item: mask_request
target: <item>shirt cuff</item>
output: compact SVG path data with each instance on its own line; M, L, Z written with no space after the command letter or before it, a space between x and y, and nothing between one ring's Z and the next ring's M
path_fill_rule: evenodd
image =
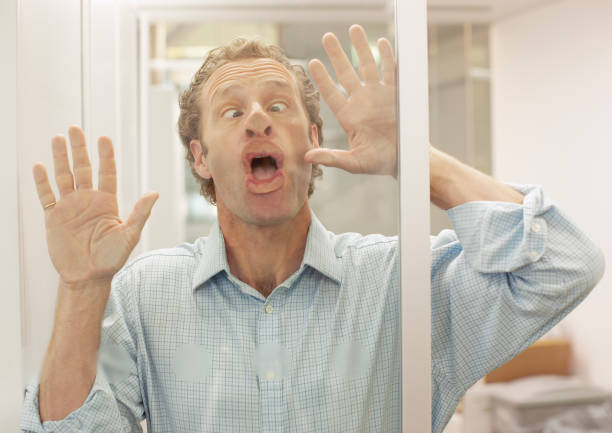
M551 200L544 194L540 185L504 183L525 195L522 204L493 201L477 201L467 202L446 211L449 218L464 251L468 262L477 271L486 273L511 272L521 267L537 261L542 257L546 248L548 228L546 215L554 206Z
M104 395L113 395L107 381L99 369L98 374L90 391L82 406L73 411L62 420L50 421L41 422L39 408L39 379L28 385L27 384L20 424L20 429L25 432L48 433L82 433L86 418L91 422L91 414L96 412L104 406L102 402Z

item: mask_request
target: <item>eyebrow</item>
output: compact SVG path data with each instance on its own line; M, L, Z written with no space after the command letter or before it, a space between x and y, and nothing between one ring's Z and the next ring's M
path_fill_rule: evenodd
M222 86L216 90L211 100L212 103L218 98L226 97L234 93L239 93L244 86L240 84L230 84L228 85ZM270 87L278 90L292 92L292 86L288 82L284 80L274 79L269 79L260 84L263 88Z

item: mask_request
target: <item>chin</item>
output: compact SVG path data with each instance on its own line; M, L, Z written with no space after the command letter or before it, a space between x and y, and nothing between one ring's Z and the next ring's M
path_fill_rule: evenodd
M306 200L306 195L303 197L288 197L279 195L276 197L253 197L239 205L242 215L246 217L241 219L247 223L260 226L270 226L277 225L288 222L296 217L304 207Z
M285 203L276 206L272 206L261 203L254 203L245 210L248 215L249 223L257 225L266 226L277 225L290 220L295 217L299 210L296 206L289 206Z

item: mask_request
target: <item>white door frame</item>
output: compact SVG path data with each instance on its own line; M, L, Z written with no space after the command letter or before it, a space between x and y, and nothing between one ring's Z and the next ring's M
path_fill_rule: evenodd
M398 93L398 122L400 145L400 241L401 263L402 395L402 432L430 433L432 424L431 411L431 305L430 236L429 143L427 27L426 0L396 0L396 36L399 86Z

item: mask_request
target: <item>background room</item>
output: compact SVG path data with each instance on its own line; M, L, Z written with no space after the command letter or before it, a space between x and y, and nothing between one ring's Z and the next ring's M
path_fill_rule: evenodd
M512 1L443 1L429 0L430 129L432 142L502 181L540 184L560 207L603 249L609 264L612 257L612 237L608 227L612 210L608 197L609 173L607 166L612 157L612 124L609 119L612 108L612 52L609 48L612 32L609 22L612 17L612 3L606 0ZM545 337L505 366L494 372L471 389L448 427L447 432L483 433L498 432L578 432L587 431L587 421L598 419L598 431L612 431L610 407L603 404L612 392L611 347L607 342L612 334L612 325L607 317L612 300L609 271L586 300ZM432 233L438 229L436 217L439 213L432 209ZM589 405L606 409L598 413L586 409Z

